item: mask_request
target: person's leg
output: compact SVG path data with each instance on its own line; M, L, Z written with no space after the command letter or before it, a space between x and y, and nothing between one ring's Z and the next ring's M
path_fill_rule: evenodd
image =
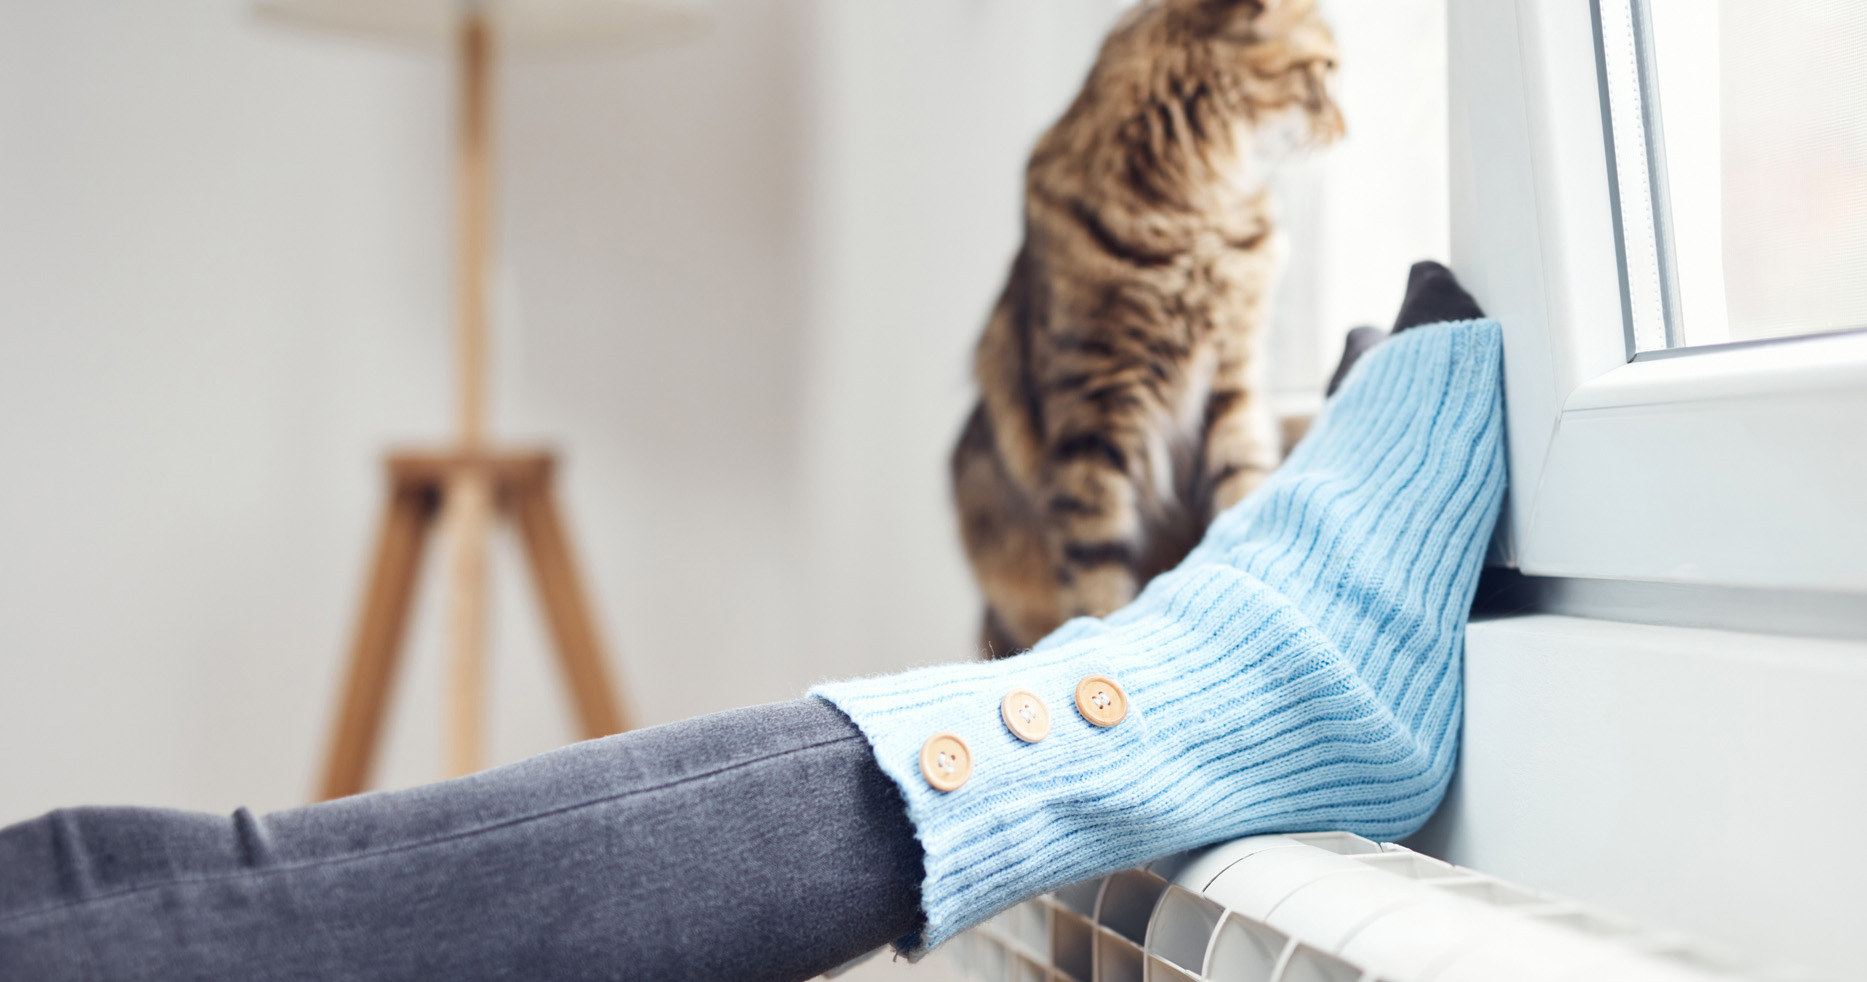
M819 688L862 728L820 700L761 707L582 744L460 781L232 820L138 809L81 809L0 830L0 979L804 978L895 937L918 951L1033 893L1175 851L1254 832L1336 828L1399 836L1431 814L1451 772L1460 697L1458 661L1465 611L1504 488L1499 328L1485 321L1411 331L1369 353L1285 465L1261 490L1222 515L1187 560L1114 616L1069 622L1029 654L987 664L957 664ZM951 792L932 788L922 751L941 730L963 735L975 755L971 779ZM1079 681L1093 672L1125 687L1129 714L1106 726L1090 723L1070 701ZM1015 687L1048 700L1055 728L1030 745L1008 734L999 702Z
M572 746L472 777L401 791L377 793L260 816L240 810L230 818L151 809L91 808L60 811L0 831L0 978L37 980L302 979L801 979L914 931L920 919L921 852L895 786L880 772L867 742L842 714L822 700L808 699L714 715Z

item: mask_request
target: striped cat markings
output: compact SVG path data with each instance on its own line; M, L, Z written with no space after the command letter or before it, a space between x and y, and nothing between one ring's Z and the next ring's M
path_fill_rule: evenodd
M1330 92L1337 59L1333 36L1309 0L1153 0L1136 5L1112 30L1074 103L1040 140L1025 171L1025 238L976 349L974 371L981 394L950 461L964 550L987 601L983 640L992 657L1027 648L1071 616L1106 614L1129 602L1149 577L1178 563L1215 515L1254 489L1281 459L1282 441L1262 380L1272 291L1283 265L1285 246L1271 206L1268 182L1276 161L1341 137L1343 118Z

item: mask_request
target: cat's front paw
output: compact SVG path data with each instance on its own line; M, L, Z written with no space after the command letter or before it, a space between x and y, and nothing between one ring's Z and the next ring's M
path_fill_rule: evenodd
M1074 570L1071 583L1066 591L1065 620L1078 616L1102 617L1114 612L1129 603L1138 592L1136 573L1125 564L1112 562Z

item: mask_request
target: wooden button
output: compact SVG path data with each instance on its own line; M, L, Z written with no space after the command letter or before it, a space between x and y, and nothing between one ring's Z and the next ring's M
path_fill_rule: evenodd
M1078 684L1075 694L1075 701L1080 714L1091 723L1103 727L1114 726L1124 719L1128 711L1128 701L1125 693L1115 681L1103 675L1093 674L1083 678Z
M1028 690L1015 688L1005 696L1001 704L1001 715L1008 729L1021 740L1028 743L1035 743L1045 738L1050 732L1051 720L1049 711L1040 698Z
M967 782L972 772L972 759L969 747L958 735L943 731L928 738L921 749L920 760L923 776L932 787L943 792L956 790Z

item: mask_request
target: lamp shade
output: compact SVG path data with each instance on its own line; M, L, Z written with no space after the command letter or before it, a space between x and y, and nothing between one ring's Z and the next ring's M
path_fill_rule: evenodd
M703 33L711 22L706 7L692 0L257 0L252 7L260 17L290 25L427 47L452 45L462 20L475 12L485 17L504 49L518 53L637 50L683 41Z

